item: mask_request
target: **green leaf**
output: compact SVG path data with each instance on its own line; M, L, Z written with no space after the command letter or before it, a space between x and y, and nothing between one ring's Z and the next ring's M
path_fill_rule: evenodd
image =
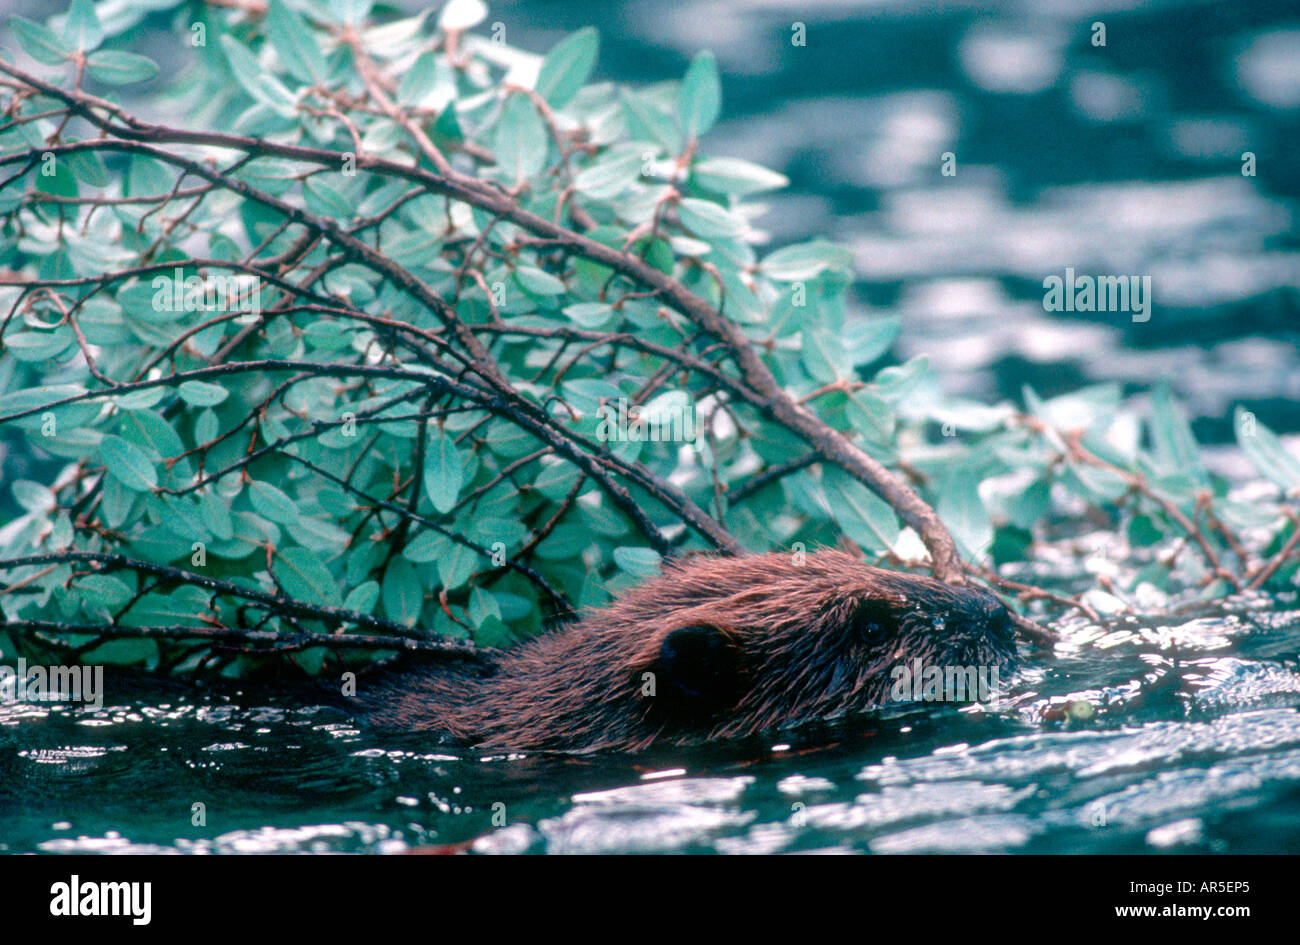
M802 362L814 380L824 384L829 383L846 376L848 372L841 337L828 329L820 327L803 333L801 356Z
M122 410L121 416L120 431L123 438L160 458L168 458L177 456L184 451L184 445L174 426L156 412L145 409Z
M48 65L58 65L67 60L73 51L56 33L44 26L20 16L12 16L9 20L9 25L17 37L22 48L34 59Z
M343 604L344 609L358 613L368 615L372 614L375 603L380 599L380 585L375 580L369 580L359 585L349 593Z
M639 178L643 157L640 146L613 150L577 173L573 181L574 189L590 198L603 201L610 200L629 191Z
M341 606L341 597L338 582L314 551L304 548L293 547L277 551L272 569L275 576L291 599L332 607Z
M1039 478L1008 501L1007 512L1012 524L1022 529L1029 530L1044 519L1051 511L1051 480L1047 478Z
M1285 491L1300 489L1300 461L1289 453L1275 434L1242 408L1237 407L1234 417L1234 427L1238 444L1260 473Z
M403 75L398 86L397 99L400 104L409 106L419 104L428 93L432 91L437 81L437 58L431 50L425 50L418 55L414 63Z
M449 102L442 110L435 123L434 130L436 134L457 141L463 141L465 137L457 116L454 102Z
M648 577L659 573L661 568L661 555L653 549L644 547L632 547L622 546L614 549L613 554L614 561L620 569L635 577Z
M195 499L188 496L182 497L163 494L150 501L151 517L156 517L161 524L178 537L205 541L209 538L202 517L200 503Z
M143 155L131 155L131 164L126 173L126 194L130 196L144 196L167 193L175 181L171 173L161 163Z
M436 509L444 514L454 508L461 489L464 469L463 461L453 440L442 431L431 429L427 445L423 479L425 489Z
M327 75L325 61L314 38L299 14L284 4L283 0L272 0L269 6L266 21L266 31L272 46L290 73L302 82L314 84L319 82Z
M103 499L100 509L103 515L105 523L114 528L121 526L125 521L134 504L135 496L115 479L111 477L106 477L102 488Z
M219 421L215 412L210 409L203 409L195 422L194 433L196 443L205 444L215 440L219 434Z
M785 176L743 159L722 157L698 161L692 168L692 177L701 186L733 196L743 197L754 193L787 187L790 181Z
M322 646L308 648L292 653L289 658L310 676L319 676L323 670L329 651Z
M518 638L502 620L489 615L474 629L473 640L476 646L483 648L503 649L511 646L518 642Z
M833 518L847 536L868 551L882 551L892 548L898 540L900 525L896 514L891 506L862 484L836 468L831 468L825 475L823 485Z
M200 407L210 407L222 403L229 395L228 389L219 385L200 381L191 380L182 383L178 388L178 394L188 405Z
M1127 524L1126 529L1127 538L1132 545L1140 547L1148 547L1155 544L1163 538L1163 533L1154 523L1150 516L1139 514L1132 517Z
M1161 382L1153 392L1149 426L1154 451L1157 461L1163 469L1169 472L1182 472L1204 478L1200 457L1194 436L1184 414L1175 402L1167 382Z
M570 463L559 460L542 463L538 474L533 481L533 487L540 495L557 502L562 500L579 476L579 471Z
M106 467L107 474L132 491L141 492L149 492L155 489L158 484L156 469L147 454L137 446L116 435L107 435L100 441L100 456Z
M382 597L385 611L391 620L409 627L414 626L418 620L423 606L423 590L415 568L403 557L395 557L389 563L384 575L382 587Z
M599 40L597 31L591 27L584 27L558 43L544 59L540 69L535 90L554 108L562 108L575 96L587 79L598 57Z
M134 604L122 620L126 626L202 625L201 615L208 610L208 593L201 588L192 585L179 587L170 594L155 592L147 594Z
M843 333L844 349L850 363L855 367L868 365L876 361L889 352L900 331L901 323L897 317L888 317L854 321L847 325Z
M720 114L721 104L721 88L715 58L711 52L704 51L694 58L682 82L678 102L678 113L681 124L687 135L692 138L698 138L712 127Z
M329 216L349 220L354 214L354 205L340 190L317 178L311 178L304 183L304 197L309 210L319 215Z
M970 471L960 470L946 477L939 489L940 496L935 509L941 520L947 525L963 554L972 560L979 561L984 559L993 541L994 532L990 517L978 492L979 478Z
M328 0L330 11L344 23L353 26L360 26L365 20L373 5L373 0Z
M313 550L327 552L332 555L343 551L351 542L353 535L329 521L311 516L302 516L296 524L287 524L288 531L298 543Z
M298 506L291 497L277 487L264 482L255 481L249 484L249 499L254 509L261 515L270 520L279 524L289 525L298 524L300 517Z
M615 311L612 305L606 303L593 302L589 303L579 303L567 306L563 310L564 314L581 327L590 330L600 329L608 323Z
M577 561L586 549L590 548L595 537L576 523L570 524L566 523L558 526L551 533L538 547L537 552L538 556L547 561Z
M473 625L477 627L481 625L489 618L502 619L501 608L494 595L477 587L471 591L467 608L467 612Z
M1120 499L1128 490L1128 483L1115 471L1109 469L1070 463L1069 468L1074 478L1082 488L1074 491L1089 501L1114 502ZM942 500L938 508L941 517L945 517L944 506ZM1070 477L1065 480L1070 486Z
M851 270L854 254L847 248L821 240L814 241L785 247L770 254L763 260L761 266L770 278L783 282L803 281L814 278L825 270Z
M297 179L300 169L291 162L274 158L258 158L243 165L238 172L237 176L250 182L262 189L274 194L282 193L291 188Z
M683 147L680 129L670 116L646 100L644 96L625 90L622 95L623 104L627 119L630 137L635 141L656 142L673 155L679 154Z
M87 57L87 68L92 76L102 82L112 85L124 85L149 79L158 73L160 67L152 60L142 55L116 50L103 50L93 53Z
M142 665L151 666L158 660L158 642L152 639L110 639L81 655L88 665L95 664L106 664L116 666L129 666Z
M99 46L104 38L104 32L94 9L93 0L73 0L63 28L63 34L68 43L83 52L89 52Z
M231 36L221 35L220 43L236 81L257 101L286 117L292 117L296 106L295 97L283 84L260 65L252 53Z
M222 541L230 541L234 535L232 518L227 500L217 494L215 489L209 488L199 496L200 515L204 525L215 537Z
M111 609L120 608L132 598L134 592L126 582L115 576L106 574L90 574L77 579L74 586L89 600Z
M715 203L697 198L683 198L678 205L678 213L682 224L691 232L703 239L715 238L735 238L741 236L746 230L746 224Z
M15 500L26 512L44 515L52 511L57 505L57 498L50 489L39 483L28 480L17 480L12 483L11 489Z
M511 185L516 185L543 171L547 159L548 145L546 128L531 100L524 94L514 94L507 98L497 123L494 141L494 152L498 165Z
M920 355L902 364L884 368L875 375L874 382L877 386L876 392L882 399L894 404L901 402L925 385L931 376L931 371L928 356Z
M67 160L56 160L50 174L39 174L35 179L37 189L42 192L56 196L75 197L80 195L76 179L70 171ZM47 260L48 264L72 269L71 262L66 251L61 249Z
M4 337L3 346L12 356L20 360L30 362L45 362L55 360L72 345L75 339L70 330L12 332Z
M433 531L427 530L421 532L406 545L402 552L403 556L414 563L427 563L437 561L447 550L451 540L443 535Z
M535 267L521 266L516 269L514 274L521 287L531 294L542 296L556 296L565 294L567 288L562 280L553 275Z
M80 151L63 155L68 168L77 180L90 186L100 188L107 186L112 179L101 157L93 151Z
M437 570L444 589L451 591L461 586L473 575L477 557L475 550L454 542L443 556L438 559Z
M630 528L628 521L622 513L602 506L578 503L575 508L584 527L590 529L593 533L609 537L620 537L626 534Z
M567 400L578 412L585 414L594 414L603 400L614 405L622 396L622 392L616 385L602 378L577 378L564 381L562 386Z
M470 537L482 545L488 546L499 540L508 546L520 544L527 535L528 528L517 519L489 518L476 518L471 523L469 530Z
M131 536L129 545L130 553L135 557L147 560L163 562L175 561L187 557L190 551L190 540L176 535L170 530L162 526L153 526L134 531ZM150 595L145 600L151 600L157 595Z
M1122 396L1121 386L1113 382L1104 382L1075 390L1041 402L1027 385L1023 389L1026 403L1032 413L1043 419L1055 430L1088 430L1099 424L1108 425L1115 415Z

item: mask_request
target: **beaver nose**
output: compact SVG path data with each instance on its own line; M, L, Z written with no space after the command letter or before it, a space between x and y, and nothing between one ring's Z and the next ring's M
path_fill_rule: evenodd
M989 634L996 639L1005 642L1009 642L1014 639L1015 629L1009 611L1001 601L989 594L985 593L980 595L979 604L977 610L979 622L984 626Z
M1000 614L993 619L990 625L993 636L1001 641L1009 643L1013 642L1015 638L1015 628L1009 613L1004 607L1000 607Z
M1004 624L1010 627L1010 615L1005 605L990 593L980 591L972 602L967 611L971 618L980 622L1000 632Z

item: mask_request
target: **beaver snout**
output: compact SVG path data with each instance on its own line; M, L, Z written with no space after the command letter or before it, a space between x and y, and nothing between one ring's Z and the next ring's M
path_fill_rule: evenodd
M963 600L959 619L970 631L981 632L1002 643L1013 643L1015 636L1015 628L1009 610L995 597L986 591L975 589L967 589L962 594Z
M1008 611L1002 606L1001 613L990 625L990 631L996 639L1009 645L1015 644L1015 626Z
M948 589L947 599L937 617L923 618L918 622L925 632L921 635L909 637L908 644L911 648L925 651L925 655L931 662L964 665L994 665L1010 668L1017 663L1017 649L1015 625L1007 608L995 597L981 588Z
M984 623L989 633L999 641L1009 644L1013 643L1015 639L1015 627L1010 612L1000 601L988 594L981 594L984 599L982 606L982 611Z

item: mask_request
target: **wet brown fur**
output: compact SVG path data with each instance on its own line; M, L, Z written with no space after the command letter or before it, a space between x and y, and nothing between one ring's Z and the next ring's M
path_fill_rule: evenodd
M483 749L640 750L655 744L688 745L752 735L875 708L888 703L894 667L921 658L927 665L1008 666L1016 659L1013 633L1004 607L985 592L867 566L848 554L827 550L799 558L786 552L734 558L705 557L667 566L665 572L573 624L506 651L491 651L484 665L419 667L361 686L359 715L378 729L438 732L459 743ZM643 695L648 673L653 675L655 695Z

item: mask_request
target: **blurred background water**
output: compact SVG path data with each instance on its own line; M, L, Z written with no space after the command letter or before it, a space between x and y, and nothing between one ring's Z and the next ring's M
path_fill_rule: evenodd
M678 78L695 51L713 49L723 71L724 119L708 138L707 153L753 159L791 177L760 222L776 245L823 235L853 246L861 279L854 292L859 313L903 316L898 358L928 353L954 393L1016 399L1024 383L1049 396L1106 379L1140 392L1163 377L1189 405L1199 439L1230 442L1232 406L1242 404L1280 433L1300 433L1300 267L1295 222L1300 185L1300 16L1291 4L1262 2L804 3L530 0L491 5L511 44L542 52L569 31L593 23L603 35L598 77L636 83ZM378 739L335 714L270 697L114 688L120 701L101 710L0 703L0 851L399 851L426 845L495 852L716 851L1300 852L1300 615L1294 595L1244 597L1177 617L1123 620L1103 626L1066 618L1055 654L1035 654L997 707L905 710L816 737L792 733L765 745L628 759L460 758L418 739ZM1152 276L1152 318L1044 312L1042 280L1071 266L1080 273ZM1103 556L1108 536L1099 532L1079 554ZM942 152L955 154L957 175L940 175ZM192 826L192 804L206 805L207 827ZM1244 152L1255 154L1256 176L1242 175ZM804 24L806 46L791 45L794 24ZM1092 45L1096 22L1105 24L1106 46Z

